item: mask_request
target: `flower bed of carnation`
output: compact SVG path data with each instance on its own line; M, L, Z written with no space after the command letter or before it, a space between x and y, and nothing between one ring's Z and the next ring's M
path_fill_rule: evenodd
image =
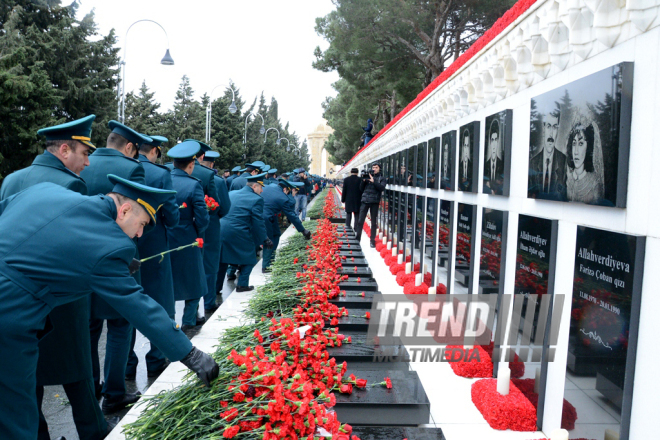
M472 384L471 391L472 400L475 405L491 428L499 430L505 430L510 429L514 431L536 431L536 408L518 388L512 383L510 383L509 395L502 395L497 392L497 379L483 379Z
M469 361L448 362L449 364L455 374L462 377L471 378L491 378L493 375L493 363L491 357L484 348L476 344L473 349L469 350L469 354L463 357L463 359L469 359ZM444 355L448 360L453 352L448 350L451 348L459 348L465 350L464 346L448 345ZM478 353L478 358L472 353L475 349Z

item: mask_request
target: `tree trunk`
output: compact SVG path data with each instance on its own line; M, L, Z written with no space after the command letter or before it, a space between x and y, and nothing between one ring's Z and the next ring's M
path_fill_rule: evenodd
M395 88L392 92L392 94L390 104L390 112L392 119L395 118L398 113L397 103L396 98L396 92Z

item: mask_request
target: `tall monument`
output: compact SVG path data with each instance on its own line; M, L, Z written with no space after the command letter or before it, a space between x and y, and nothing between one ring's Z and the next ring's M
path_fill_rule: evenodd
M311 160L310 170L312 174L316 174L321 176L332 177L337 168L333 163L329 161L329 155L327 151L324 147L326 141L333 132L333 129L328 125L326 120L323 120L323 122L317 126L313 132L307 135L309 150L310 148ZM333 173L329 172L333 169Z

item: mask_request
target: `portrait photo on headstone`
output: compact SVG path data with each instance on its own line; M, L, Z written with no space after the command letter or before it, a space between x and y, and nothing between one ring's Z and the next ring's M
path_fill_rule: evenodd
M528 198L575 202L614 207L626 207L626 200L632 93L633 63L620 63L531 99L528 192Z
M479 143L480 121L475 121L460 127L459 132L459 151L458 190L468 192L477 192L478 169L479 157Z
M512 110L505 110L486 117L485 122L485 144L483 164L483 193L508 196L510 184L511 143L512 133Z
M456 139L456 131L453 130L443 134L441 138L440 159L441 185L441 189L450 190L455 190L455 179L454 175L455 163Z

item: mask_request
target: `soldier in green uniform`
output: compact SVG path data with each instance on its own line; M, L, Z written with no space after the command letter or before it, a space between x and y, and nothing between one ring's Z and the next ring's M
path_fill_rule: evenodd
M167 155L173 159L173 169L171 175L173 188L177 191L176 200L180 208L180 218L179 223L176 227L168 229L168 233L171 249L192 243L205 232L209 224L210 218L204 198L204 194L201 181L191 175L197 166L195 158L200 151L200 144L196 141L184 141L168 151ZM185 301L182 323L183 330L187 331L198 325L197 311L199 306L199 299L205 294L207 287L204 270L202 249L195 247L190 247L171 254L171 262L174 285L174 293L175 301Z
M206 313L211 313L219 307L216 302L217 296L216 283L219 269L220 259L220 219L226 215L229 210L230 204L228 193L224 180L215 173L214 178L218 195L218 206L214 211L210 211L210 223L205 233L204 260L204 267L207 283L207 292L204 298L204 308ZM204 160L199 162L205 167L211 169L215 172L213 168L215 159L219 157L219 153L210 149L204 156Z
M226 185L228 190L230 189L232 181L241 174L242 170L240 166L236 166L231 170L232 174L226 179Z
M277 184L278 182L277 178L277 174L278 170L274 168L272 168L267 171L267 175L265 181L264 179L264 184L267 186L274 183Z
M39 355L36 374L37 386L37 399L39 411L39 440L50 439L47 422L41 411L41 405L44 393L44 385L62 385L70 403L76 427L80 440L102 438L109 430L95 396L92 374L89 328L89 298L81 298L72 302L55 308L48 317L54 329L39 342ZM90 141L92 125L96 115L91 115L78 120L39 130L38 134L46 137L46 151L34 159L32 166L11 174L4 179L0 194L1 201L27 188L42 182L54 183L83 195L87 195L87 186L79 174L89 163L88 154L96 149Z
M170 317L174 320L175 316L175 307L173 281L170 260L170 254L165 254L162 259L154 259L147 261L140 266L141 283L146 293L163 307ZM155 255L170 249L167 230L176 226L179 221L179 209L176 203L176 198L173 193L165 202L158 212L156 225L150 232L138 239L138 247L139 253L143 258ZM172 183L170 171L167 167L155 163L157 159L161 157L161 144L167 142L167 138L160 136L149 136L153 141L143 142L139 148L139 160L144 168L146 186L167 190L172 190ZM170 364L159 349L153 343L150 348L145 357L147 373L147 377L156 377ZM137 331L133 328L131 344L125 375L126 380L135 380L138 361L134 348Z
M102 390L104 397L102 407L104 414L112 414L139 400L139 394L127 393L125 386L125 370L130 349L132 329L129 322L97 295L90 296L91 305L90 328L93 373L96 386L101 387L101 378L98 345L102 332L104 319L107 326L107 337ZM108 194L112 189L112 185L107 178L107 174L114 174L131 181L141 184L145 183L144 166L137 160L139 144L152 140L116 121L110 121L108 125L111 130L106 142L106 148L99 148L89 157L90 165L80 174L87 184L89 195ZM133 275L139 284L139 272ZM138 258L137 247L135 257Z
M239 190L246 186L248 177L257 175L261 173L266 164L261 161L256 161L246 165L245 172L233 180L231 184L230 191L234 191Z
M194 348L163 309L149 297L129 274L129 265L135 253L135 246L131 238L141 235L145 226L154 224L156 210L171 193L136 184L112 175L113 186L110 194L90 197L81 195L52 183L39 183L0 202L0 230L11 230L12 234L0 234L0 347L9 357L0 362L0 437L4 440L35 440L38 432L38 406L35 394L38 351L38 342L49 330L48 316L54 308L87 296L92 292L103 298L116 310L132 322L172 360L180 360L207 384L218 375L218 367L211 357ZM91 385L88 392L93 393Z
M282 213L286 216L291 224L309 240L311 237L311 232L305 229L295 212L295 201L288 197L292 188L297 187L299 183L293 182L289 182L281 178L277 183L273 183L267 186L263 189L262 196L264 199L264 215L266 232L268 237L273 243L273 248L263 250L262 269L264 273L269 272L269 267L271 263L272 257L279 243L281 233L277 219L277 216Z
M201 149L196 160L195 158L195 166L191 175L201 181L205 196L207 196L219 203L218 191L215 182L215 172L212 168L205 166L206 160L205 155L212 150L209 144L191 139L186 139L189 141L194 141L199 143ZM219 235L212 231L210 237L206 237L206 231L198 237L204 239L205 245L202 251L204 258L204 265L205 277L207 281L207 286L202 293L202 297L206 296L208 292L208 286L215 287L215 278L218 276L216 271L218 264L214 264L215 258L213 255L217 250L219 246ZM210 218L210 224L215 224L219 219L218 215L219 211L216 209L208 211ZM197 318L197 325L205 323L205 316ZM206 254L207 249L211 250L211 256L207 258ZM210 281L211 277L213 280L212 284Z
M251 291L254 287L249 285L249 276L257 261L254 248L263 244L267 248L273 248L273 242L267 238L265 228L263 214L264 201L261 195L265 173L247 178L247 185L240 190L230 192L231 207L228 214L220 220L222 233L221 238L220 273L224 273L229 264L238 265L240 272L237 284L236 291Z

